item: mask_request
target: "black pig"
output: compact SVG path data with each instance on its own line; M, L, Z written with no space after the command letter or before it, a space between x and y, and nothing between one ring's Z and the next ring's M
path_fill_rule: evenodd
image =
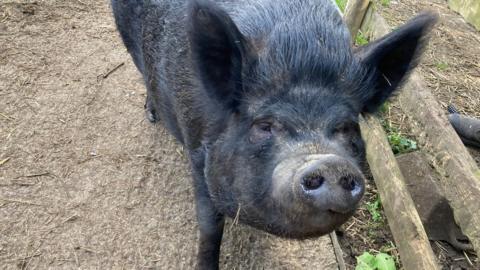
M358 117L360 113L372 113L398 88L415 65L425 45L425 36L436 20L435 14L422 14L390 34L361 48L353 49L348 30L332 0L218 0L214 2L205 0L113 0L112 4L118 30L137 67L142 74L147 88L146 112L150 122L161 120L166 127L187 150L193 173L200 234L197 267L203 269L217 269L225 216L235 217L241 222L279 236L301 239L323 235L335 229L352 215L364 192L364 178L360 169L364 156L364 144L359 131Z

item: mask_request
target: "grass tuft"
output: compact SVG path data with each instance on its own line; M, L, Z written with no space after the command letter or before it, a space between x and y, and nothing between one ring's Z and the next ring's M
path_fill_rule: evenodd
M368 44L369 42L368 38L360 31L359 30L355 39L355 44L358 46L362 46Z
M390 145L394 154L396 155L401 154L412 152L418 149L418 146L416 141L412 139L408 138L401 133L398 129L387 124L384 124L384 127L387 133L387 137Z
M434 65L439 69L439 70L444 71L449 67L448 63L444 62L439 62Z
M386 116L389 110L389 103L385 102L380 108L380 113L383 117L382 118L382 124L385 131L387 135L388 140L392 150L395 155L407 153L412 152L418 150L417 142L413 139L408 137L401 133L401 132L398 128L393 126L386 118Z
M375 199L375 200L366 203L367 210L368 210L372 217L372 220L375 222L379 223L383 222L383 217L381 213L381 207L382 209L381 201L378 195L377 195Z
M335 1L337 5L343 13L345 11L346 3L347 5L347 0L335 0Z
M381 0L380 2L382 6L387 7L390 5L390 0Z

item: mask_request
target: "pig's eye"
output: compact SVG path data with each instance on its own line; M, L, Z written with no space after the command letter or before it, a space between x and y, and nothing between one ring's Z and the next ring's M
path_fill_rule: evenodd
M347 122L348 123L337 124L333 130L333 135L336 135L349 134L357 132L359 128L358 127L356 124Z
M349 127L347 125L341 124L343 125L338 125L334 128L332 133L335 135L337 135L349 133Z
M272 131L273 125L271 122L265 121L261 121L263 122L257 122L252 125L250 133L250 141L254 143L260 142L263 141L270 139L272 136Z
M258 126L257 127L263 132L269 132L270 134L272 126L271 123L260 123L256 125Z

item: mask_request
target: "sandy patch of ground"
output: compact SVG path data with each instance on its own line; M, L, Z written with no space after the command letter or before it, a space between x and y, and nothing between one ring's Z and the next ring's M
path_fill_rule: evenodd
M190 269L194 266L197 240L192 188L186 160L179 145L163 130L162 125L154 126L145 121L143 109L145 90L131 60L117 35L107 1L81 0L62 1L46 0L42 1L2 1L0 6L0 158L0 264L2 269ZM221 262L222 269L338 269L329 237L303 242L282 240L243 226L227 224Z

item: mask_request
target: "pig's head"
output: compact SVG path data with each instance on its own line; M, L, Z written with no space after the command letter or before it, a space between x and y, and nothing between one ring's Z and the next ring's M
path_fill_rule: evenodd
M242 222L280 236L302 238L323 235L337 228L353 214L364 193L365 183L361 168L365 150L358 123L359 114L374 112L399 86L416 63L425 43L425 36L435 21L435 16L427 13L419 16L385 37L355 50L351 47L349 35L338 14L332 14L327 26L312 25L311 19L295 18L274 26L264 25L268 32L250 26L258 22L245 22L241 32L229 15L217 6L205 1L194 1L191 7L189 37L192 60L202 88L216 105L213 113L222 117L211 125L212 131L205 142L206 156L204 172L210 196L219 211Z

